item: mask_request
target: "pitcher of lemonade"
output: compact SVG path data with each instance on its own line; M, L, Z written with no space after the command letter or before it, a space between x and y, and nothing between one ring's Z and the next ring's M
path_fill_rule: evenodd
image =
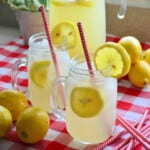
M105 5L105 0L50 0L50 6L49 21L51 32L53 43L58 45L65 41L66 41L66 45L69 50L70 57L72 57L82 52L82 46L79 35L77 27L77 22L81 22L83 26L88 48L90 52L93 52L99 45L104 43L106 39L106 26ZM118 17L121 18L125 15L124 14L126 7L126 0L121 0L121 8L119 12Z

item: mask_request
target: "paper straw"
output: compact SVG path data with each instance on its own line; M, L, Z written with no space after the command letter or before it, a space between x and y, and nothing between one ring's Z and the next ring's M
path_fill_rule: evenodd
M140 120L140 121L137 127L137 130L140 130L141 129L143 125L145 120L148 113L148 109L146 109L141 119ZM124 148L127 150L129 150L133 148L135 143L135 141L136 140L132 139L131 140Z
M132 136L132 139L131 136L130 137L126 139L118 145L115 149L116 150L121 150L119 149L125 150L129 150L133 148L133 146L135 146L134 142L135 142ZM144 123L147 119L148 113L148 109L146 109L139 122L134 123L134 125L132 126L136 127L137 125L137 129L141 131L144 136L146 136L146 134L142 131L146 131L144 130L148 128L148 126L147 125L143 127L142 127ZM136 144L137 146L137 141Z
M51 54L55 67L55 69L57 77L59 76L58 62L57 61L54 49L52 42L51 36L48 23L46 16L46 13L43 5L41 6L40 7L40 11L41 11L44 24L45 30L47 37L50 49Z
M120 137L126 133L126 131L121 131L120 133L115 136L110 137L110 138L99 145L93 150L100 150L106 146L112 143Z
M84 33L81 22L79 22L77 23L79 32L82 45L84 52L84 54L88 68L90 74L93 75L93 70L90 58L87 46L85 38Z
M150 136L150 127L148 128L144 131L141 133L143 134L147 137L148 136Z
M41 6L40 7L40 11L41 11L44 24L45 30L47 37L50 49L51 54L55 68L54 66L55 69L56 75L58 78L60 76L59 67L58 69L58 64L56 56L52 42L51 36L48 23L45 10L43 5ZM65 98L64 89L62 85L60 85L60 90L64 106L65 106Z
M114 150L119 150L123 148L123 146L127 144L132 138L131 136L129 137L123 141L119 144L118 143L117 147L114 148Z
M123 141L114 148L114 150L121 150L119 149L123 148L124 145L128 143L131 139L133 137L129 136L128 138ZM135 127L138 125L138 122L137 122L132 125ZM128 133L126 129L125 134Z
M140 130L142 128L142 124L143 125L147 115L148 115L149 110L147 109L146 109L142 117L138 126L137 125L137 130Z
M148 115L149 110L147 109L146 109L141 119L140 120L140 121L137 127L137 130L140 130L141 129L143 125L147 115ZM134 146L135 140L133 138L126 147L127 147L127 150L133 149L131 148Z
M150 125L148 129L147 127L145 131L143 126L143 129L142 127L143 132L140 130L145 137L149 137L150 135ZM139 142L136 141L135 146L136 147L138 147L139 143Z
M150 135L150 123L147 123L144 127L140 128L142 129L140 130L145 137L149 137ZM140 145L137 141L135 145L136 147L137 149L139 145L140 147ZM150 119L150 116L148 114L147 119Z
M150 124L147 124L143 127L142 127L144 123L148 118L149 120L148 115L149 117L148 113L148 109L146 109L146 110L141 118L139 122L134 123L132 126L135 127L137 126L137 129L141 131L144 136L146 137L150 135ZM112 143L116 140L123 135L124 135L128 132L127 131L123 131L121 132L117 135L113 137L110 138L96 147L95 150L100 150L106 146ZM128 138L123 141L118 145L116 145L118 146L113 149L116 150L121 150L119 149L125 150L133 148L131 147L133 146L129 146L127 145L131 139L133 142L133 138L134 137L130 136ZM136 141L135 146L139 145L138 144Z
M138 131L138 130L131 126L128 122L124 120L121 116L117 115L117 120L121 123L123 127L127 129L133 136L135 138L147 149L150 149L150 142L147 138L142 135L143 134Z
M98 145L96 149L94 150L99 150L108 145L111 144L116 140L122 136L128 133L127 132L126 130L124 131L125 130L122 131L118 134L117 135L112 137L108 139L104 142ZM131 137L127 138L129 139L126 139L117 146L114 150L120 150L121 146L122 147L130 141ZM137 126L138 123L137 122L133 124L134 127Z
M150 128L150 123L148 123L139 131L143 132L149 128Z

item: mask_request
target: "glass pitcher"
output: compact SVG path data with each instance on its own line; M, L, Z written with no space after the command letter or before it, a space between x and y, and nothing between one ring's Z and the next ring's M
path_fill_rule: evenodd
M81 22L82 23L86 39L88 48L90 52L94 52L97 47L101 44L105 42L106 38L106 26L105 5L105 0L50 0L50 6L49 21L52 37L53 43L55 44L59 44L63 41L66 40L67 45L69 50L70 57L72 57L82 52L83 51L77 27L77 22ZM120 10L118 14L118 18L122 19L124 17L124 13L126 9L126 0L121 0L121 5Z

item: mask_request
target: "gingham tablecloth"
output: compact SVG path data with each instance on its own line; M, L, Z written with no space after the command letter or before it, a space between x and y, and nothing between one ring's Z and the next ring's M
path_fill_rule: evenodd
M11 130L6 136L6 137L0 140L0 150L32 150L36 149L41 150L71 150L75 149L80 150L90 150L94 149L97 145L84 145L73 139L67 132L66 128L65 123L60 120L56 119L54 116L50 116L50 127L47 134L42 141L36 144L32 145L25 144L21 142L18 138L16 134L15 125ZM140 89L133 87L126 76L118 81L118 85L117 112L125 119L131 123L138 121L146 109L150 109L150 86L145 87L147 88ZM0 45L0 90L8 89L12 89L10 82L11 81L12 67L17 59L26 56L26 52L28 48L27 46L23 44L23 39L19 37L5 44ZM25 89L27 86L27 81L26 70L22 68L22 72L19 78L19 82L20 88ZM105 147L104 150L113 150L118 143L123 140L123 138L119 138L119 139L112 143L112 144ZM107 35L107 41L112 41L117 42L120 38L112 35ZM116 128L113 134L116 134L120 132L122 128L120 125L116 123ZM150 43L143 42L142 45L143 50L150 48ZM138 150L144 149L139 146Z

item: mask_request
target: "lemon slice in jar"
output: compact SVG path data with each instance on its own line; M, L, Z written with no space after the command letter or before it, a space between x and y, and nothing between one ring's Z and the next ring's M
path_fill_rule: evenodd
M90 7L94 5L94 0L78 0L77 3L78 4L84 6L90 6Z
M68 5L76 3L76 0L51 0L52 4L59 6Z
M59 45L66 44L67 48L70 49L75 47L76 46L77 38L77 34L76 30L74 26L71 22L63 21L65 22L62 22L56 25L52 30L52 38L53 42L55 45Z
M119 78L125 76L129 72L131 64L131 60L129 55L125 49L124 47L117 43L113 42L107 42L103 44L98 48L97 48L95 53L94 56L94 62L96 69L100 71L109 66L111 66L111 76L117 78Z
M32 64L30 68L30 72L29 70L31 79L37 86L41 87L44 87L45 83L46 84L49 72L50 65L50 61L46 60L47 61L42 60L44 61L37 61Z
M76 87L72 90L70 98L70 104L72 109L74 113L80 117L87 118L92 117L98 114L102 109L104 105L104 101L102 96L96 89L89 87Z

